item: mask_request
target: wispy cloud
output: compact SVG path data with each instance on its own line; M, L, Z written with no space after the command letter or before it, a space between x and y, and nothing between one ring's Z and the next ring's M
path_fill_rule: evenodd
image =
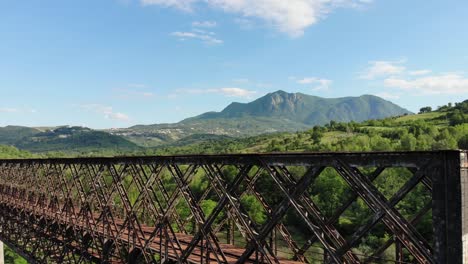
M125 99L148 99L153 97L156 95L152 92L148 91L136 91L128 89L122 88L115 88L117 89L113 89L116 98Z
M0 108L0 112L5 113L12 113L19 112L19 109L15 108L10 108L6 107L4 108Z
M245 85L247 84L251 87L264 88L269 88L273 86L271 83L261 81L257 81L251 80L247 78L235 78L237 79L233 79L232 82Z
M173 7L187 12L191 12L192 10L192 4L199 1L197 0L141 0L142 5L159 5L167 7Z
M137 99L141 98L146 99L154 97L156 95L152 92L146 91L134 91L126 89L122 89L118 88L113 90L116 92L116 97L122 99Z
M36 113L37 111L36 109L24 108L5 107L4 107L0 107L0 113Z
M252 19L242 18L235 18L234 21L241 29L246 30L250 30L254 28L255 28L255 23Z
M85 105L80 105L80 108L84 109L84 110L93 112L102 115L104 118L114 120L120 121L127 122L131 120L129 116L126 114L119 112L114 111L112 107L99 104L83 104Z
M193 23L192 21L192 25L193 27L208 28L213 28L217 26L217 22L215 21L194 21Z
M121 99L148 99L154 97L155 95L146 84L129 84L121 88L115 88L112 90L114 95L114 97Z
M331 80L322 78L314 77L308 77L297 79L299 78L293 77L289 77L290 80L295 80L297 84L305 85L309 85L313 86L311 90L318 91L329 90L331 85L334 82Z
M305 29L315 24L337 8L344 7L353 8L365 6L372 2L371 0L298 0L291 1L279 0L252 0L248 1L236 0L141 0L143 5L157 5L176 8L184 11L193 12L195 4L204 4L212 8L221 10L228 13L238 14L243 18L250 18L261 19L276 28L280 31L289 34L290 36L297 37L304 34Z
M149 87L145 84L137 83L131 83L127 85L127 87L132 88L145 88Z
M438 74L416 78L394 77L387 78L383 81L386 87L396 88L408 91L412 91L416 93L429 94L468 94L468 77L462 75L457 73L448 73L444 74Z
M399 60L397 61L373 61L369 62L369 67L361 73L360 72L359 78L361 79L372 80L381 77L383 77L391 75L403 73L406 69L402 64L405 63L405 60Z
M382 93L378 93L375 95L383 98L386 99L399 99L400 97L400 95L399 94L395 94L387 92L380 92Z
M233 97L250 98L257 93L256 91L239 88L233 87L228 87L226 88L204 89L182 89L177 91L178 94L219 94L228 97Z
M422 75L426 75L431 73L433 71L429 70L418 70L414 71L410 71L409 74L410 75L417 76Z
M175 31L177 32L172 32L171 35L178 38L179 40L183 41L189 39L197 39L202 41L203 43L211 45L218 45L223 43L223 40L216 38L212 32L206 32L199 30L197 31L185 32Z
M363 79L374 80L378 80L382 81L383 85L388 88L392 88L402 90L407 92L411 92L415 95L455 94L468 94L468 76L460 72L440 73L434 73L431 69L415 70L409 69L406 65L406 60L401 60L397 61L378 61L368 62L371 66L359 76ZM386 94L390 96L395 94Z

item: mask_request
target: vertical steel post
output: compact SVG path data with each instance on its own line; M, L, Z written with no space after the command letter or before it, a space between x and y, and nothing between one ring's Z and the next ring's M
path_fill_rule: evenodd
M4 260L4 246L2 241L0 241L0 264L4 264L5 263Z
M432 171L433 191L432 210L434 234L434 259L436 263L446 263L457 264L468 263L468 177L467 172L468 164L466 151L445 151L440 153L440 159L442 164L439 168Z
M460 173L462 189L461 195L462 193L462 245L463 263L468 263L468 151L460 152Z

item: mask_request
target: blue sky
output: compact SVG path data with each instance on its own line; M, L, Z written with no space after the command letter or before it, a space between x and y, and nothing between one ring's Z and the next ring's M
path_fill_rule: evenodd
M0 125L52 126L57 125L82 125L94 128L123 127L139 124L174 122L208 111L220 111L232 101L247 102L279 89L291 92L299 92L325 97L338 97L371 94L381 96L413 111L427 105L434 106L468 99L468 1L406 0L124 0L32 0L26 1L0 0Z

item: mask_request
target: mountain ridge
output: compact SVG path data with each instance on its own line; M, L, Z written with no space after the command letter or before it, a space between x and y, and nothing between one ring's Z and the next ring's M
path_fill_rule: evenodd
M233 102L219 112L208 112L192 117L184 119L178 123L166 124L138 125L123 129L114 130L110 133L124 136L140 145L152 140L155 145L176 141L194 134L209 134L235 137L252 136L266 133L299 131L307 129L315 125L323 125L333 120L337 122L361 121L411 114L411 112L391 102L374 95L365 95L350 97L326 98L300 93L289 93L279 90L268 94L248 103Z
M219 112L209 112L193 117L182 120L180 123L202 119L227 118L235 118L248 116L255 117L277 117L289 119L309 125L317 125L326 123L332 120L337 121L363 121L369 119L374 119L383 118L394 115L410 114L411 112L377 96L367 94L353 97L326 98L300 93L288 93L279 89L277 92L270 93L251 102L245 103L233 102ZM337 110L341 108L353 115L345 116ZM326 118L317 118L322 115ZM360 114L362 110L367 110ZM368 109L362 109L363 106Z
M64 126L47 129L43 129L15 126L0 127L0 144L13 145L23 149L34 151L46 148L52 151L70 148L90 148L94 145L99 148L118 148L123 150L144 147L151 147L189 141L200 140L209 141L220 137L241 137L280 132L293 132L306 130L316 125L324 125L333 120L337 122L362 121L410 114L411 112L379 97L372 95L365 95L353 97L326 98L299 93L290 93L280 90L268 94L248 103L233 102L219 112L207 112L197 116L187 118L177 123L145 125L136 125L128 128L95 130L85 128Z

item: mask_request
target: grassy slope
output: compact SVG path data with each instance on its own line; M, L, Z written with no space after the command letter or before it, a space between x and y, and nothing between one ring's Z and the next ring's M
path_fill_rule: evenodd
M425 113L409 115L399 117L395 119L395 121L400 122L414 121L421 120L429 121L434 122L434 120L443 116L445 116L446 113L442 112L428 112L430 113Z

